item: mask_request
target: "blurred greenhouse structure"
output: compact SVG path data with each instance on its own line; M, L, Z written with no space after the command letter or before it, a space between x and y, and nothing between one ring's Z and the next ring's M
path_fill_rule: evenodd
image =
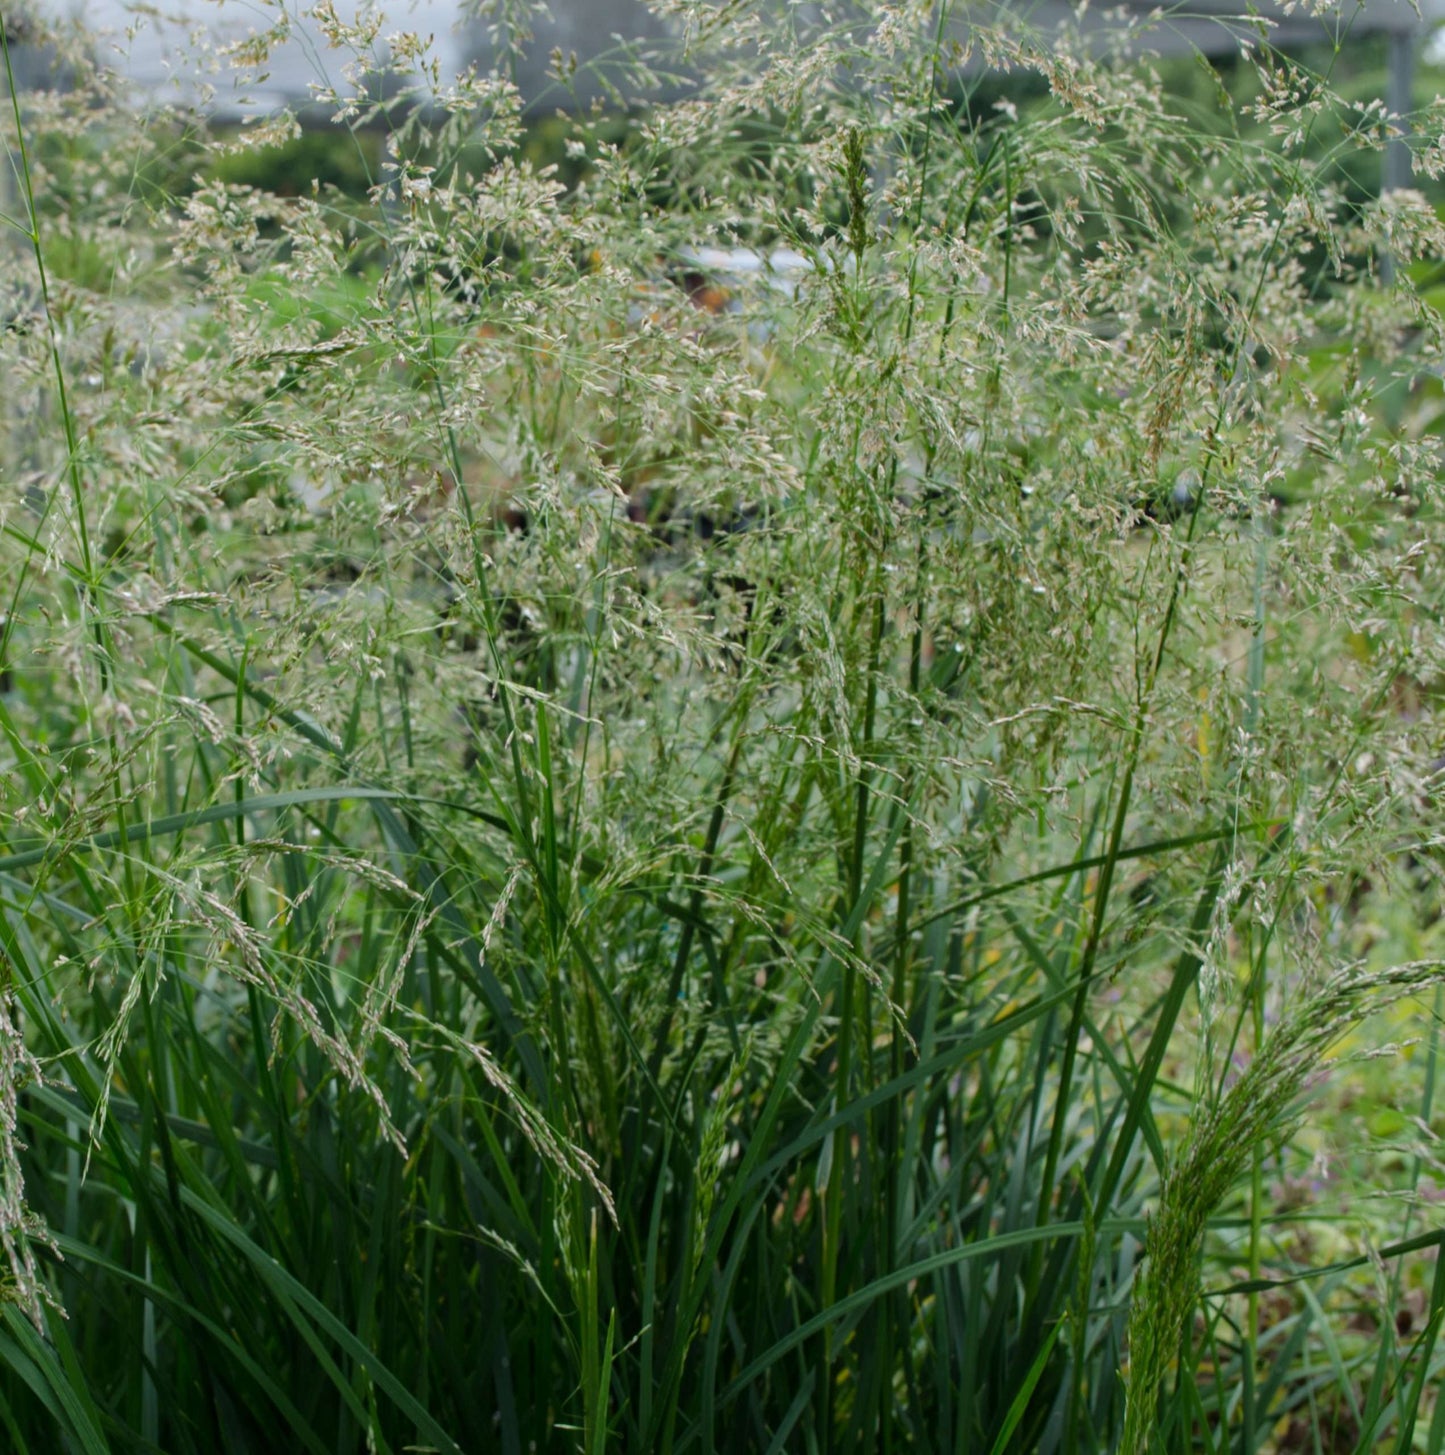
M49 18L79 19L101 36L101 58L131 82L138 97L190 105L202 100L222 116L305 105L315 87L336 83L306 0L169 0L157 6L132 0L28 0ZM378 62L384 58L386 37L402 30L433 38L443 84L471 65L510 73L530 107L545 110L588 102L613 87L633 98L629 58L666 55L676 37L643 0L553 0L534 14L525 0L481 1L488 14L478 17L478 0L396 0L390 5L341 0L336 10L346 20L380 9L387 18L378 40ZM1421 0L1419 11L1407 0L1370 0L1321 18L1309 6L1215 0L1161 7L1147 0L1091 8L1057 0L954 5L952 27L964 39L971 24L996 23L1004 11L1044 34L1065 26L1081 28L1101 43L1135 31L1137 47L1164 54L1198 51L1210 56L1229 55L1244 41L1267 33L1274 45L1288 50L1326 39L1344 25L1353 41L1374 33L1388 36L1390 85L1386 101L1393 112L1406 111L1414 59L1429 33L1445 19L1445 0ZM204 47L230 44L274 25L288 15L292 38L275 48L262 76L239 86L217 69L206 77ZM554 52L578 60L574 85L564 89L550 73ZM787 5L792 24L822 23L822 5ZM846 18L846 5L827 7L834 23ZM1398 156L1386 185L1401 185ZM208 79L215 93L206 97L197 83Z

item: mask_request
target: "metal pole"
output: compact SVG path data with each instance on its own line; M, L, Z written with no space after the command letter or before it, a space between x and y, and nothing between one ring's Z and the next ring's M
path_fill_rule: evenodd
M1415 49L1421 38L1417 31L1391 31L1387 33L1388 55L1386 106L1391 116L1400 118L1402 134L1389 140L1382 160L1381 175L1381 194L1408 187L1412 179L1411 156L1404 128L1413 109L1412 100ZM1379 258L1380 280L1384 287L1392 286L1395 276L1394 259L1387 250L1382 249Z
M1413 110L1412 93L1416 48L1422 37L1415 31L1391 31L1388 36L1388 72L1386 104L1391 115L1401 118L1404 126L1408 127L1408 118ZM1390 140L1385 153L1382 170L1382 192L1408 187L1412 179L1408 131Z

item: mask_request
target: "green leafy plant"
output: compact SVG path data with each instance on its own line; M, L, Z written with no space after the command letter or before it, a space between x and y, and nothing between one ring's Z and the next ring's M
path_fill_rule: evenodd
M665 69L681 99L551 120L567 173L534 158L522 98L504 74L397 81L424 43L342 21L322 7L318 78L348 160L268 186L267 149L322 147L292 116L211 139L193 118L128 113L93 69L69 92L15 93L7 136L20 184L6 253L0 639L0 1238L10 1271L0 1339L0 1419L15 1450L267 1451L282 1427L305 1450L1018 1451L1442 1448L1433 1223L1435 1021L1387 1066L1399 1154L1292 1200L1273 1195L1356 1153L1342 1090L1301 1126L1301 1096L1325 1051L1366 1017L1437 1002L1440 461L1422 385L1440 370L1440 317L1411 281L1445 241L1422 193L1364 199L1349 170L1388 125L1332 89L1351 20L1337 17L1313 70L1248 34L1234 87L1179 85L1142 31L1106 44L931 7L669 3L678 55L629 57L638 95ZM156 184L180 137L216 156L182 186ZM506 6L505 45L525 44L525 7Z

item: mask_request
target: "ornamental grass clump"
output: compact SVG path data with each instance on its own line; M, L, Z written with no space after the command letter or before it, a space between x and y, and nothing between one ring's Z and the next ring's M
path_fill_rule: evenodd
M1149 1221L1144 1265L1132 1288L1128 1338L1130 1362L1126 1420L1120 1448L1128 1455L1143 1455L1159 1438L1159 1394L1168 1371L1181 1355L1180 1347L1200 1298L1199 1255L1211 1215L1237 1185L1259 1148L1280 1137L1292 1117L1301 1117L1300 1095L1322 1072L1322 1058L1367 1012L1376 1012L1439 983L1443 968L1437 961L1399 965L1373 974L1351 969L1339 973L1292 1005L1272 1030L1241 1076L1196 1111L1187 1139L1164 1176L1157 1208ZM1373 1433L1367 1430L1359 1448L1368 1448Z
M304 1451L965 1451L1262 1450L1445 1444L1435 1189L1442 561L1439 117L1393 118L1374 105L1355 13L1323 13L1314 49L1282 56L1263 21L1237 22L1231 68L1163 56L1171 19L1040 33L1019 13L934 4L658 3L648 40L554 67L541 101L518 90L534 6L488 5L498 64L450 80L420 37L287 0L223 64L261 84L271 47L302 33L320 108L231 123L162 96L135 107L84 37L27 31L27 65L57 55L65 84L16 91L3 132L15 177L0 265L0 1220L0 1425L16 1451L271 1451L279 1428ZM1348 1062L1298 1117L1304 1075L1348 1023L1398 1054ZM1377 192L1384 147L1409 146L1419 188Z

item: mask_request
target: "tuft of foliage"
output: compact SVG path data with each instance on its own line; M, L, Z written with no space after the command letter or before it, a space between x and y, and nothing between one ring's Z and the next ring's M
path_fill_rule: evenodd
M316 6L324 106L351 159L278 187L258 161L312 164L307 124L283 114L216 136L192 115L129 112L81 47L70 90L11 93L12 246L1 254L0 743L0 1424L15 1451L269 1451L280 1428L305 1451L1012 1451L1443 1448L1441 1231L1421 1212L1437 1169L1439 695L1445 676L1438 387L1445 333L1427 285L1445 230L1421 191L1365 197L1354 179L1396 123L1333 86L1352 20L1327 16L1319 67L1279 55L1249 26L1229 84L1170 86L1148 30L1039 35L1016 13L870 0L832 8L665 0L678 51L625 54L628 92L547 124L567 167L542 161L507 73L443 80L419 39ZM1397 1048L1392 1159L1311 1190L1306 1170L1360 1150L1338 1099L1333 1132L1301 1102L1323 1053L1371 1015L1434 999L1426 1046ZM293 0L269 0L275 24L229 57L256 72L299 19ZM1436 117L1410 140L1424 185L1445 158ZM529 5L506 0L495 23L522 46Z

